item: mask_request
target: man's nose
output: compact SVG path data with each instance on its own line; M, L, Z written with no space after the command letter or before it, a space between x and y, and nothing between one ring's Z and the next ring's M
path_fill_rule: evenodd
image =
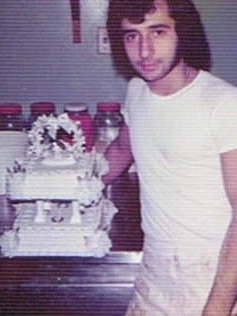
M150 36L145 36L141 38L140 45L140 54L142 58L146 58L150 56L153 52L154 51L153 44L151 38L148 37Z

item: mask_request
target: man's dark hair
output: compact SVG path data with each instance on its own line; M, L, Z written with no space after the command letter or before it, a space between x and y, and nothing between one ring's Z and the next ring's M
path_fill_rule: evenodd
M174 19L176 32L179 40L178 49L179 56L183 59L186 64L199 70L200 69L209 71L211 67L211 55L208 42L206 36L201 20L200 16L194 4L189 0L166 0L168 5L170 17ZM137 74L129 61L124 48L123 39L123 34L121 30L121 21L125 18L134 23L142 23L144 20L144 15L154 9L154 0L109 0L107 27L113 58L114 65L118 73L129 79Z

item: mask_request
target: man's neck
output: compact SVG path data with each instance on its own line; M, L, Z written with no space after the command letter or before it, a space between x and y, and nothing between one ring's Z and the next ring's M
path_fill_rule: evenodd
M182 62L174 68L166 77L158 81L154 82L148 82L148 85L153 93L163 96L174 94L188 85L195 79L199 71L195 69L188 66Z

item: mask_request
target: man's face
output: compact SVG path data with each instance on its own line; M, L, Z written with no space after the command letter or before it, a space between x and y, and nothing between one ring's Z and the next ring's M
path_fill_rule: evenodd
M165 0L157 0L153 3L155 4L155 9L147 14L146 14L143 22L139 24L135 24L124 18L121 26L124 33L123 39L125 50L130 61L135 70L148 82L156 82L165 78L172 71L179 61L177 54L178 38L175 29L175 22L169 15L168 8Z

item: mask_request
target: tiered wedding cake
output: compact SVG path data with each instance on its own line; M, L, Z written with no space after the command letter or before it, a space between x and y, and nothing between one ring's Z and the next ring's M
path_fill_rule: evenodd
M16 162L12 169L8 170L7 185L7 193L12 204L15 208L17 214L13 229L2 236L0 242L3 255L10 256L38 256L42 255L51 256L104 256L112 246L108 235L112 219L117 210L111 201L103 195L104 186L100 177L107 172L108 166L107 162L102 155L93 150L89 152L85 152L84 138L81 130L68 118L67 114L62 114L57 117L51 116L40 116L29 133L29 146L26 159L22 163Z

